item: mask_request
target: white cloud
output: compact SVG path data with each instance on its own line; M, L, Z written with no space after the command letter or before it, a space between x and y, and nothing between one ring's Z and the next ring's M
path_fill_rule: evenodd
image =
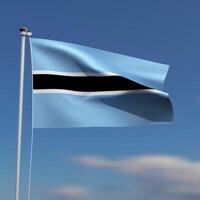
M163 197L167 196L173 196L177 198L179 197L188 196L189 200L191 195L200 198L200 162L191 162L191 161L175 157L165 156L152 156L129 157L125 159L119 160L111 160L100 157L92 156L78 156L73 158L73 161L79 164L91 167L100 168L105 168L124 173L137 177L138 184L142 187L143 192L150 193L155 196L159 194Z
M93 156L89 156L86 155L82 156L77 156L72 158L72 160L83 165L99 168L109 168L113 166L113 161L110 161L106 159L99 157Z
M200 93L197 97L197 102L200 103Z
M60 187L51 192L51 195L58 197L69 199L85 199L90 196L90 190L88 188L80 186L62 186L64 187Z

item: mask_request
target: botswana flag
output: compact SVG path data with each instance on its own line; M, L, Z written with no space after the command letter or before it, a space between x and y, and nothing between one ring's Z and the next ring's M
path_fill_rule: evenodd
M169 67L166 65L140 59L79 45L51 40L31 38L32 69L33 75L33 128L54 128L77 127L118 127L144 125L158 123L171 122L173 115L172 106L167 93L162 91L163 84Z

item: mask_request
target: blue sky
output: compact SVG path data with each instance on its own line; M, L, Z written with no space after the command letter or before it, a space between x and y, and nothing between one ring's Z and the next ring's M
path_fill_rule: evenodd
M32 194L32 200L82 200L101 199L108 200L128 199L147 200L152 199L195 200L200 198L200 176L199 136L200 128L199 122L200 112L200 67L199 55L200 15L199 10L200 2L196 0L167 1L161 0L148 1L144 0L127 0L121 1L107 0L95 1L89 0L81 1L73 0L49 1L45 0L19 1L1 0L0 15L1 32L0 43L1 57L0 61L1 71L0 85L1 93L0 131L1 135L0 146L0 199L12 199L14 194L17 117L19 70L20 42L18 28L23 25L29 26L35 37L52 39L76 43L167 64L171 65L165 85L165 91L169 92L174 108L175 120L173 124L145 127L130 128L78 129L57 129L35 130ZM29 47L27 46L24 109L22 185L22 200L26 199L28 158L29 152L31 128L31 72Z

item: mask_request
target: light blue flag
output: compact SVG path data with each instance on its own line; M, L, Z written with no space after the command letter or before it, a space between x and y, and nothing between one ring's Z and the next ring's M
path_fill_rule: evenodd
M164 123L172 121L173 115L173 109L167 93L162 91L163 86L169 67L168 65L153 62L105 51L84 46L69 43L43 39L31 38L32 71L33 73L33 128L55 128L78 127L117 127L146 125L158 123Z

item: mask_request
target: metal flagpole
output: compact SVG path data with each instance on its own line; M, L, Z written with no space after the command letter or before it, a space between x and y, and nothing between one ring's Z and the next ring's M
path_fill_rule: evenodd
M20 181L20 173L21 155L21 148L22 130L22 122L23 104L23 94L24 78L24 74L25 56L25 46L26 36L31 36L31 34L28 29L27 27L23 27L19 29L21 37L21 47L20 66L20 77L19 90L19 94L18 113L18 127L17 146L17 150L16 169L16 179L15 196L15 200L19 200Z

